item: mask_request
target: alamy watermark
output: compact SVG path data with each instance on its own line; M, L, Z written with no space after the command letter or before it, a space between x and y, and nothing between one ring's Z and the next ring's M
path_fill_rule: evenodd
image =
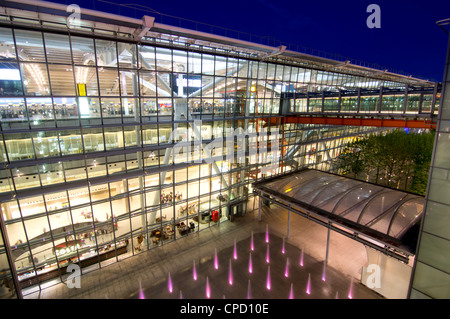
M71 4L67 6L66 11L68 13L70 13L66 19L66 23L69 28L76 27L80 27L81 23L81 9L79 5L75 4Z
M367 17L366 22L367 27L371 29L376 28L381 28L381 9L379 5L375 4L371 4L367 7L366 12L368 13L372 13Z
M193 139L184 139L184 131L174 131L174 140L178 140L181 136L182 140L176 143L173 148L173 161L177 163L201 163L205 162L211 164L217 161L221 161L225 160L229 163L245 164L247 163L260 164L262 174L272 172L277 169L279 165L280 147L280 134L278 128L272 128L270 131L263 127L259 132L251 132L246 129L241 128L233 129L225 129L225 136L215 138L207 144L203 142L201 134L202 120L195 120L192 125Z
M68 288L81 288L81 270L79 265L75 264L70 264L67 268L66 272L70 274L67 279L66 284Z
M369 264L366 269L366 273L370 273L371 274L367 276L366 281L366 285L367 287L372 289L377 288L381 288L381 269L379 265L375 264Z

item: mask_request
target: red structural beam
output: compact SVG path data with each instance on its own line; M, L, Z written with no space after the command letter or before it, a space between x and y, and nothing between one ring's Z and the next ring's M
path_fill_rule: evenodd
M350 118L338 117L316 116L287 116L281 119L283 123L312 124L336 125L349 126L364 126L387 127L419 128L430 129L436 129L436 123L434 123L429 120L395 119L379 118L378 119L370 118ZM267 123L269 121L273 124L279 123L280 118L271 118L269 119L265 119Z

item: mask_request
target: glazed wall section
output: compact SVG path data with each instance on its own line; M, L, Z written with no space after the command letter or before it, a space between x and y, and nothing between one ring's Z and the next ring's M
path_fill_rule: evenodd
M343 84L356 86L362 81L358 77L260 61L225 53L215 54L110 39L105 36L96 37L36 31L19 27L13 28L0 28L0 97L1 125L0 158L3 168L0 172L0 198L5 230L2 235L9 240L11 256L8 260L3 240L0 249L0 273L4 295L11 283L10 261L14 264L24 293L43 288L67 277L65 270L69 262L80 262L86 272L174 240L245 213L247 201L252 198L251 182L272 174L281 174L296 167L307 166L324 170L333 170L332 161L347 143L359 136L379 132L377 128L357 127L331 127L273 122L269 118L278 118L280 113L280 94L284 92L318 92L322 87L335 88ZM281 147L249 156L248 142L244 160L225 158L220 154L237 154L237 141L229 144L224 141L239 129L245 130L248 139L270 144L275 137ZM202 150L191 158L194 151L175 153L176 146L196 144L200 134L203 145L216 141L214 151L215 160L212 164ZM375 81L366 85L375 88L385 85L402 86L398 84ZM290 162L282 161L288 153Z

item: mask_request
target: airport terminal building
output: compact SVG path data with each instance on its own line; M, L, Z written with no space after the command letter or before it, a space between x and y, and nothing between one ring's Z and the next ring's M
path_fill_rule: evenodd
M276 47L158 23L150 15L137 19L82 9L78 20L66 6L48 2L21 0L2 2L0 9L0 165L1 240L0 245L0 297L8 295L8 288L18 287L24 295L65 280L67 267L72 263L80 264L82 272L88 272L159 247L164 244L245 215L248 203L255 198L253 183L304 168L336 173L335 159L349 142L370 134L383 134L395 127L422 128L418 123L428 126L438 112L441 88L439 84L420 79L288 50L285 46Z

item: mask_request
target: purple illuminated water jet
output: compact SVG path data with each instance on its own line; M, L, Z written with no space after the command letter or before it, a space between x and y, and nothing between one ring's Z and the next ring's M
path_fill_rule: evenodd
M269 243L269 231L268 224L266 224L266 227L265 240L266 243Z
M179 299L183 299L182 291L180 289L179 295Z
M217 271L219 267L218 255L217 252L217 248L215 248L214 261L214 267Z
M139 299L145 299L145 297L140 281L139 284Z
M250 274L253 272L252 256L252 254L250 251L249 256L248 270Z
M230 285L233 285L233 277L232 266L232 262L230 258L229 262L229 266L228 281Z
M237 260L237 250L236 239L234 239L234 243L233 256L234 259Z
M282 254L285 254L285 238L283 237L282 252Z
M266 256L266 262L269 263L270 261L270 256L269 245L267 245Z
M311 277L309 273L308 275L308 279L307 283L306 292L308 295L311 293Z
M322 275L322 281L324 281L325 283L326 279L326 263L324 263Z
M253 231L251 234L250 249L252 251L254 251L254 244L253 235Z
M270 266L269 264L268 268L266 280L266 286L267 290L270 290L271 288L271 281L270 270Z
M169 271L168 276L168 289L169 293L172 293L173 291L173 286L171 276Z
M193 279L196 280L197 280L197 274L195 260L193 262Z
M285 278L289 277L289 258L287 258L286 261L284 276L287 277Z
M349 288L348 297L349 299L353 299L353 278L351 278L350 286Z
M251 299L251 283L249 279L248 282L248 286L247 295L247 299Z
M290 291L289 295L289 299L294 299L294 296L293 283L291 283Z
M206 279L206 298L208 298L208 300L211 296L210 286L209 282L209 278L207 276Z
M299 263L302 268L304 265L304 258L303 249L301 252L300 258L300 262Z

